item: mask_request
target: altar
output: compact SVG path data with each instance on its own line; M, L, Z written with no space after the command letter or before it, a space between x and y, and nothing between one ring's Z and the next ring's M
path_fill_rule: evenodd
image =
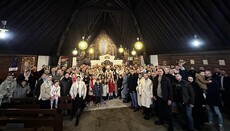
M123 61L124 60L115 60L115 56L114 56L107 54L105 55L99 56L99 60L92 60L90 61L91 65L91 67L95 66L96 65L100 65L104 63L108 65L108 64L115 65L122 65Z

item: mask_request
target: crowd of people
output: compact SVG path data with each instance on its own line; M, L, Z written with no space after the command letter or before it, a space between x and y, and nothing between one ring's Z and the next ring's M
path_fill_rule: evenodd
M230 96L230 78L224 70L220 70L217 68L212 72L201 67L197 71L192 67L188 70L181 64L175 65L177 66L172 65L168 67L148 65L147 66L133 65L126 66L99 65L93 67L84 64L80 66L68 68L67 65L54 67L49 70L46 65L43 65L41 70L37 71L36 66L15 77L13 73L9 73L5 81L0 84L0 105L1 107L10 102L10 98L37 97L40 102L41 108L58 108L58 98L62 96L70 96L74 102L77 109L76 125L78 125L80 115L85 106L94 106L98 107L111 99L120 99L125 103L131 102L131 108L135 112L143 108L144 119L148 120L155 114L159 119L154 123L157 125L161 125L167 122L169 131L173 131L173 119L179 120L177 116L182 115L186 124L187 130L192 131L196 128L201 129L205 122L210 125L214 124L213 113L217 114L218 118L218 124L219 130L224 131L222 112L223 109L229 110L230 106L228 100Z

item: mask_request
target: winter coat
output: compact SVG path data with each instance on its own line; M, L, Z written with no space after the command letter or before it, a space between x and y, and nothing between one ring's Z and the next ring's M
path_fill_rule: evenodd
M199 85L202 90L207 90L207 85L205 84L211 83L209 81L205 80L205 76L201 76L203 75L197 73L196 76L195 74L197 84Z
M106 97L109 92L109 88L108 84L103 84L102 87L102 96Z
M59 98L61 95L60 96L61 92L60 94L61 87L60 86L56 87L53 85L51 89L51 93L50 91L52 97L57 95Z
M46 81L42 83L44 84L41 85L40 93L40 95L38 99L39 100L45 100L43 101L48 100L51 98L51 90L53 83L51 82Z
M144 79L143 76L142 78L138 78L136 90L137 92L137 97L138 105L141 106L142 106L141 102L142 88L141 84Z
M203 95L203 91L195 81L191 82L193 83L190 83L192 86L194 90L195 96L195 102L194 106L197 107L202 107L202 105L205 105L205 99Z
M161 81L161 86L163 99L167 101L168 100L172 100L173 98L173 90L170 80L164 75L163 74ZM159 75L158 77L158 75L154 78L153 83L153 94L156 98L157 94L158 80Z
M36 79L32 74L28 77L28 79L27 81L25 75L24 74L20 74L17 78L17 83L21 83L22 80L25 80L28 82L31 89L33 91L35 87Z
M123 78L118 77L117 84L118 91L119 90L121 90L123 79Z
M70 90L70 94L72 99L75 99L77 95L80 95L79 92L80 91L81 91L81 96L79 96L84 98L82 99L85 99L87 91L87 88L84 82L82 81L79 82L79 86L78 87L78 82L77 81L73 83Z
M13 93L16 88L17 84L16 80L11 81L7 80L5 80L5 81L1 83L0 88L0 105L1 107L1 103L5 103L9 102L10 98L12 98Z
M66 79L65 76L60 82L61 92L61 96L65 96L69 95L69 92L72 85L72 81L71 78Z
M153 88L153 84L151 80L148 78L147 80L143 79L145 80L141 80L141 86L140 84L141 88L141 105L147 108L150 108L150 106L152 103L153 91L152 93Z
M93 90L93 92L94 96L99 97L103 96L102 95L102 85L100 84L95 84Z
M109 86L109 93L111 93L115 92L115 82L110 80L108 84Z
M128 89L128 78L129 77L125 76L124 75L122 84L122 88L121 95L122 93L122 98L127 98L128 91L127 87Z
M181 88L178 90L181 90L182 100L180 100L176 99L177 102L180 101L184 103L185 104L190 104L194 105L195 101L194 103L195 99L195 94L193 88L189 82L182 79L181 81L177 81L176 83L176 91L177 89L177 88ZM180 94L177 94L177 90L176 92L175 90L175 95L178 97L176 97L177 99ZM181 99L180 97L179 99Z
M29 94L31 90L30 86L28 84L24 86L26 87L22 87L22 86L18 84L17 89L16 87L13 93L13 98L23 98L27 97L27 94Z
M1 83L0 88L0 98L1 98L5 97L3 96L12 97L13 92L16 88L17 84L16 80L11 81L7 80L5 80L5 81Z
M133 74L131 74L128 78L128 86L129 92L133 92L132 91L136 92L136 90L138 75L136 74L131 75Z
M206 101L208 105L213 106L220 106L221 102L220 93L220 86L217 80L213 79L212 78L212 82L208 84L207 85Z

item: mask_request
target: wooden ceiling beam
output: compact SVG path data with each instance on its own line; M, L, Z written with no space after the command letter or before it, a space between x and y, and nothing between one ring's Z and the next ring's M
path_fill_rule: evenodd
M69 31L70 27L74 21L77 16L77 15L79 12L81 10L88 7L97 2L99 1L97 0L91 0L87 2L82 4L79 6L77 8L72 15L70 20L67 25L65 30L63 32L60 40L58 46L56 53L56 56L60 56L60 52L62 48L63 44L67 34Z
M117 32L120 36L122 42L124 45L124 39L121 33L118 25L117 25L115 20L112 14L111 15L111 11L109 14L114 25L117 31Z
M129 13L130 13L131 16L134 22L135 27L138 35L139 35L140 40L144 42L142 43L145 43L143 37L140 27L140 25L137 20L137 16L135 11L130 7L129 7L126 5L120 0L115 0L115 2L123 8L125 9L123 10L125 10ZM147 49L143 48L143 51L146 52L146 50Z
M91 36L91 34L94 29L96 24L97 24L103 13L101 12L100 11L96 18L92 25L91 24L90 30L88 30L87 34L85 36L87 39L90 34Z

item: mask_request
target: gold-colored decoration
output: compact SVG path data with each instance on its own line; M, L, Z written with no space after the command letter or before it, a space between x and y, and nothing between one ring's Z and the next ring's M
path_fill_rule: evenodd
M120 47L118 50L119 53L123 53L124 51L124 49L121 44Z
M22 73L26 70L30 70L36 63L36 57L22 57L21 67L21 71Z
M116 46L113 41L106 32L102 31L92 43L91 45L94 47L94 58L99 58L99 56L107 54L116 56L118 51L117 47Z
M141 50L143 48L143 44L140 40L139 42L139 38L137 38L137 41L134 45L134 46L136 50Z
M93 54L94 53L94 49L92 48L89 49L89 54Z
M136 51L133 49L131 53L134 57L136 55Z
M88 45L88 44L84 39L84 36L82 39L84 40L81 41L80 41L78 45L79 49L83 50L87 49Z
M73 55L77 55L78 53L77 49L75 48L72 53Z

